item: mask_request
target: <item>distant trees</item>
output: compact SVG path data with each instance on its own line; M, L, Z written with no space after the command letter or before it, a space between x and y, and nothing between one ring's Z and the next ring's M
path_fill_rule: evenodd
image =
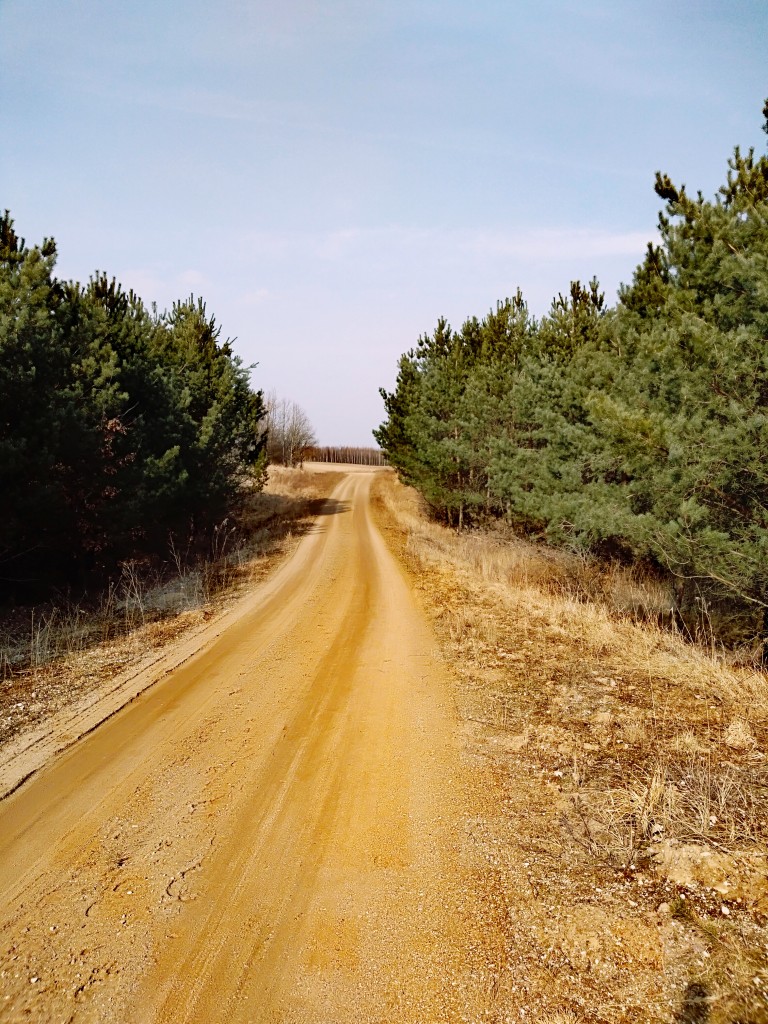
M308 416L298 404L285 398L280 398L274 390L268 393L265 399L264 428L266 440L266 453L270 462L291 466L302 463L309 448L317 444L315 433Z
M387 464L383 453L379 448L371 447L329 446L316 446L306 449L306 460L310 461L334 464L362 465L371 466L383 466Z
M55 278L56 245L52 240L27 248L7 212L0 219L0 492L4 497L0 547L0 588L13 590L18 583L65 579L166 548L169 534L202 530L228 512L241 486L262 458L262 396L250 388L248 374L201 300L188 299L162 314L148 311L139 298L99 272L84 286Z
M691 196L665 175L657 174L656 191L665 204L659 219L660 245L652 245L613 309L607 309L597 283L574 283L539 321L530 316L521 295L498 305L484 320L469 319L457 333L444 321L401 359L394 392L382 392L388 419L373 433L392 466L422 491L437 515L458 526L486 515L504 515L521 528L559 543L653 561L677 580L681 605L696 595L763 610L768 625L768 340L768 158L734 150L725 183L713 201Z

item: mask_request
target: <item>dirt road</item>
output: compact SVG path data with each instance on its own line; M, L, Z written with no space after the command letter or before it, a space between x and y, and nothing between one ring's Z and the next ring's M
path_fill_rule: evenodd
M444 673L407 583L370 519L371 471L348 474L290 560L243 605L243 611L217 640L47 766L0 804L0 1021L324 1022L481 1020L493 981L477 951L489 936L471 896L472 867L459 857L463 777Z

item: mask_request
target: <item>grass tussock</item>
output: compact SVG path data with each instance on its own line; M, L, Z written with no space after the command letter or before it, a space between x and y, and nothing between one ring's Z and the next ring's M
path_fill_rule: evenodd
M496 811L471 823L471 840L501 896L508 925L507 971L495 1010L499 1020L660 1021L706 1020L714 1024L768 1021L768 676L707 643L698 645L674 629L669 595L657 580L619 566L604 572L582 560L495 532L458 534L427 520L416 494L388 474L377 485L378 516L386 534L412 575L453 668L468 757L484 790L496 792Z
M188 631L207 622L247 588L266 576L310 525L320 506L342 477L339 473L271 467L265 491L249 495L237 519L225 519L211 531L207 558L195 557L170 540L166 562L161 565L126 561L102 594L77 601L68 598L34 607L6 609L0 616L0 745L36 725L61 706L79 700L156 652Z

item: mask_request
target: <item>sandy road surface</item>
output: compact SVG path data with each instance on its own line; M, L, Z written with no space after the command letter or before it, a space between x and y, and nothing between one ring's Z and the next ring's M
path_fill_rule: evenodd
M489 985L477 960L489 932L471 901L471 870L457 853L461 816L462 771L443 674L429 633L401 573L369 517L371 472L349 474L327 503L315 529L220 638L38 773L0 805L0 1021L302 1022L482 1020Z

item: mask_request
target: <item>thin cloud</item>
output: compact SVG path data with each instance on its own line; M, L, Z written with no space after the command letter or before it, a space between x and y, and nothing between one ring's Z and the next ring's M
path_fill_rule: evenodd
M262 257L277 259L294 259L299 256L339 263L371 251L405 252L444 260L451 255L487 259L524 259L542 263L561 263L575 258L642 255L648 242L658 240L656 231L612 231L584 228L526 228L519 231L430 229L402 226L362 227L338 229L322 232L256 232L248 235L247 246Z
M649 241L657 241L657 232L641 232L633 231L613 232L601 230L564 228L566 229L540 229L528 230L512 235L479 233L469 244L470 249L489 255L532 259L538 262L561 262L581 257L599 258L607 256L630 256L642 253Z
M264 287L245 292L240 297L240 301L247 306L257 306L267 301L270 297L270 291Z

